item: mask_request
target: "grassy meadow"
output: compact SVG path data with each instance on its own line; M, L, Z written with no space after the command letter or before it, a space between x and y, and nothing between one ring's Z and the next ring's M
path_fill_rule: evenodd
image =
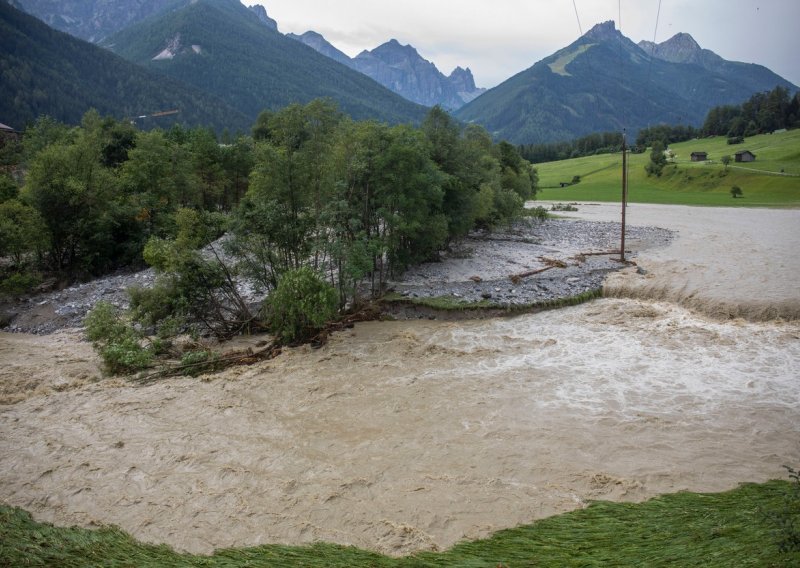
M773 481L762 484L745 484L729 492L712 494L680 493L661 496L640 504L596 502L586 508L541 520L532 524L501 531L487 539L461 543L446 552L425 552L403 558L393 558L355 548L322 543L301 547L267 545L254 548L219 550L212 557L177 553L169 547L143 544L116 528L85 529L55 527L49 524L35 522L26 511L0 505L0 564L8 566L114 566L161 567L165 566L396 567L476 567L557 566L665 566L697 567L798 566L800 552L780 552L777 542L781 535L774 520L774 514L786 509L788 496L797 489L787 481Z
M728 145L725 137L706 138L673 144L669 148L674 154L674 161L665 168L661 177L648 177L644 169L650 158L649 150L642 154L629 154L629 202L719 206L747 206L800 207L800 129L781 133L760 135L747 138L743 144ZM620 201L621 179L622 156L618 153L601 155L537 164L541 190L537 198L543 200L568 201ZM757 156L756 161L748 163L732 162L726 169L720 160L723 155L733 156L738 150L749 150ZM710 159L706 162L691 162L690 156L693 151L706 151ZM558 187L560 182L570 182L576 174L582 178L579 184L562 188ZM731 186L739 186L743 191L743 197L734 199L730 192Z

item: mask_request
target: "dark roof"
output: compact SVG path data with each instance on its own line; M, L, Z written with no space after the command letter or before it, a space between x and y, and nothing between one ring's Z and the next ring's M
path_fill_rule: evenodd
M691 155L707 155L707 152L703 151L694 151L696 152L692 152Z
M735 153L735 155L736 155L750 154L754 156L756 155L752 152L748 150L740 150Z

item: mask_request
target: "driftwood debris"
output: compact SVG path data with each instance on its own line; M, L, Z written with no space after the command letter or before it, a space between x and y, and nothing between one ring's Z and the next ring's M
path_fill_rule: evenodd
M544 257L540 257L539 260L546 265L545 267L508 276L512 283L517 284L524 278L536 275L555 268L567 268L567 263L561 260ZM619 250L614 250L610 251L588 252L575 254L571 259L581 263L585 262L585 257L591 256L619 255Z

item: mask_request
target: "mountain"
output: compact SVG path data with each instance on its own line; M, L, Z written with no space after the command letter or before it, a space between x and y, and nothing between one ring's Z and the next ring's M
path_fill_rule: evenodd
M342 111L358 119L370 118L393 123L420 121L426 110L398 96L361 74L333 61L301 43L286 37L253 16L253 12L236 0L192 0L175 9L166 11L127 28L106 40L102 44L130 61L167 76L183 81L222 98L229 104L253 119L264 109L276 110L292 103L304 103L316 98L329 98L337 102Z
M13 6L35 16L54 28L79 38L96 43L121 30L167 9L181 7L187 0L6 0ZM268 16L265 8L261 4L248 7L258 20L271 29L278 31L277 22Z
M79 38L95 43L112 34L132 24L140 21L177 3L177 0L15 0L9 0L10 4L40 19L52 27Z
M651 55L616 30L613 21L597 25L573 43L518 74L456 111L456 117L464 121L482 124L496 137L515 143L536 143L572 139L594 132L627 130L632 136L641 128L662 123L700 125L711 108L718 105L741 103L755 92L770 90L779 84L795 91L797 87L773 74L766 76L757 73L742 77L740 64L712 66L711 70L694 62L672 62ZM685 48L677 48L670 53L687 53Z
M641 41L638 45L647 53L661 60L677 63L698 65L711 72L730 78L734 78L739 83L745 86L753 93L771 89L778 85L797 91L797 87L762 65L731 61L726 60L711 50L701 48L691 35L684 33L678 33L671 38L659 44L647 41Z
M258 20L274 31L278 31L278 26L275 20L268 16L266 9L261 5L257 5L249 6L249 8L256 16Z
M354 58L350 58L331 44L321 35L315 32L310 31L301 35L287 34L290 38L300 41L322 54L364 74L396 93L411 101L427 106L439 105L450 110L459 108L485 91L476 87L471 71L459 67L448 77L441 73L434 64L422 57L415 48L409 45L401 45L397 40L393 39L370 51L366 49Z
M180 122L190 126L207 125L217 129L248 130L253 121L215 97L198 92L178 82L147 71L101 48L51 28L41 21L5 3L0 1L0 67L2 74L0 85L0 120L19 129L44 114L66 123L77 124L88 109L94 108L104 115L110 115L119 119L179 108L180 114L159 119L158 126L168 126L173 122Z
M343 52L338 49L330 43L319 33L312 31L308 31L301 35L291 33L285 34L290 38L301 42L315 50L319 53L349 67L355 69L352 59Z

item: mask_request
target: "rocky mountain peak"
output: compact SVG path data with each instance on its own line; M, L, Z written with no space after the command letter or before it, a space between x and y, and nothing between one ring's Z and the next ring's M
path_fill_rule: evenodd
M423 59L412 45L403 45L396 39L392 39L387 42L373 49L370 53L389 64L395 64L404 61Z
M452 84L456 87L457 91L462 92L470 92L476 90L474 78L469 68L464 69L458 65L453 71L448 78Z
M602 41L615 40L622 34L616 29L614 20L611 20L597 24L585 33L583 37L595 41Z
M703 49L694 39L689 33L678 33L667 40L659 44L651 42L643 41L638 44L645 52L657 58L674 63L688 63L699 64L707 67L717 61L722 59L710 50Z
M278 31L278 26L276 21L268 16L267 12L264 6L260 5L253 5L248 8L256 15L257 19L271 29Z
M352 60L344 53L339 50L331 44L319 33L312 31L307 31L301 35L291 33L285 34L290 38L301 42L322 54L349 67L354 68Z

